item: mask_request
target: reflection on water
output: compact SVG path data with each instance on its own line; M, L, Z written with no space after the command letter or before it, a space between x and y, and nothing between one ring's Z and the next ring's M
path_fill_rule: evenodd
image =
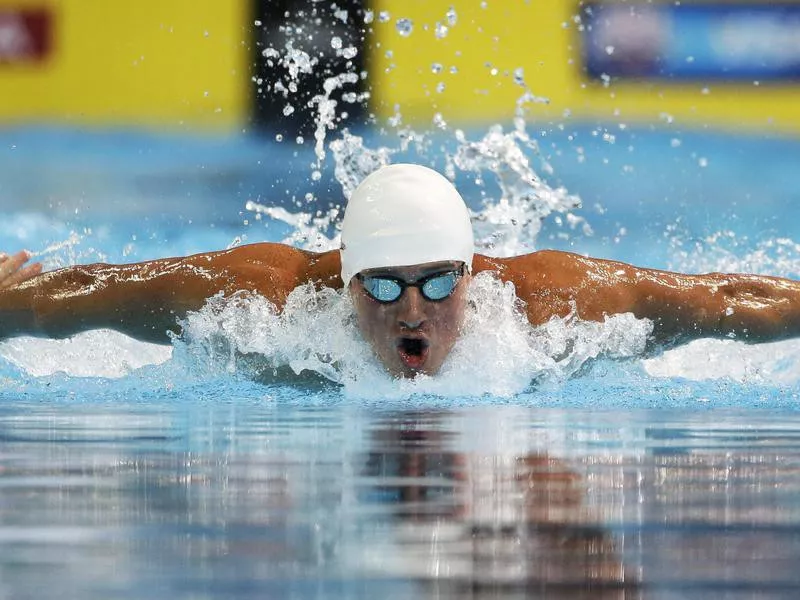
M625 597L624 590L636 584L635 573L626 572L618 544L593 511L584 505L585 489L581 476L565 462L541 452L514 454L502 450L487 454L456 450L458 432L442 430L439 420L446 418L410 414L377 423L373 433L374 449L369 452L362 485L377 502L387 504L393 523L363 547L363 563L376 571L405 576L433 585L437 596L463 597L465 593L484 590L520 592L547 589L549 596L572 598L587 594L593 597Z
M314 598L620 598L797 597L800 583L800 418L792 413L738 412L640 413L566 411L494 407L441 411L376 410L349 406L317 407L230 401L178 404L97 405L37 403L4 397L0 408L0 598L74 597L89 598L309 597Z

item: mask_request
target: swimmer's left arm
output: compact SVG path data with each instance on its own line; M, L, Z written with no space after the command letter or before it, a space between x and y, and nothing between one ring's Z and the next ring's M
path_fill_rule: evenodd
M665 347L703 337L731 338L753 343L772 341L800 336L800 282L783 278L755 275L713 273L700 275L692 275L636 267L620 262L588 258L566 252L542 251L527 256L506 260L501 267L515 284L532 323L539 324L554 316L565 316L573 312L584 320L601 321L608 315L630 313L654 322L651 345Z
M699 275L690 275L634 268L632 283L632 312L637 316L651 319L654 323L653 341L660 345L677 344L703 337L728 338L751 343L769 342L800 336L800 282L778 277L757 275L712 273Z

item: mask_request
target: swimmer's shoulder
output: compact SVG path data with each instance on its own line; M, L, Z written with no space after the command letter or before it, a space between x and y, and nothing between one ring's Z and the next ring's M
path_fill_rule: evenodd
M545 322L554 316L564 317L572 311L574 302L582 302L582 292L586 282L597 269L592 260L577 254L554 250L542 250L527 254L505 258L493 258L480 255L476 255L473 263L475 272L486 271L494 271L501 280L511 282L514 286L516 294L525 305L528 318L534 325Z
M217 260L236 270L261 270L265 272L280 273L287 282L291 281L292 287L310 282L322 286L342 288L340 273L341 266L339 251L314 252L279 243L261 242L241 246L219 253Z
M476 254L473 262L474 272L489 271L495 272L502 280L513 282L517 288L524 287L529 288L543 286L550 288L559 285L563 285L566 279L571 279L586 272L588 265L584 264L587 259L577 254L554 250L541 250L531 253L504 258L497 258Z

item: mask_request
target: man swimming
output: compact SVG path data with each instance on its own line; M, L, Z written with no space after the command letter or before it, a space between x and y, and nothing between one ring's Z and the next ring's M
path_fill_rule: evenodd
M545 250L509 258L492 258L474 253L472 229L467 208L454 186L437 172L418 165L399 164L382 168L366 178L353 193L343 218L341 250L315 253L276 243L258 243L222 251L122 265L79 265L41 274L39 264L24 266L29 256L23 252L0 261L0 339L21 335L64 337L89 329L110 328L148 342L169 343L168 331L179 332L178 319L201 308L209 297L246 290L258 293L281 308L292 290L305 283L336 288L348 287L362 335L391 375L408 377L437 372L455 344L464 321L470 277L487 269L514 286L522 308L533 326L575 313L582 320L599 321L612 314L628 313L654 322L650 345L667 346L702 337L730 337L749 342L771 341L800 335L800 283L778 277L721 274L689 275L650 269L558 251Z

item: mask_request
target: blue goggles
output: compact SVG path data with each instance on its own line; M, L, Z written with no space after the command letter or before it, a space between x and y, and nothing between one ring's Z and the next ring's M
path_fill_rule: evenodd
M386 275L364 275L360 273L355 276L362 285L369 296L380 303L391 303L400 299L407 287L414 287L420 290L421 295L428 301L436 302L444 300L453 293L467 266L463 264L456 269L431 274L412 282Z

